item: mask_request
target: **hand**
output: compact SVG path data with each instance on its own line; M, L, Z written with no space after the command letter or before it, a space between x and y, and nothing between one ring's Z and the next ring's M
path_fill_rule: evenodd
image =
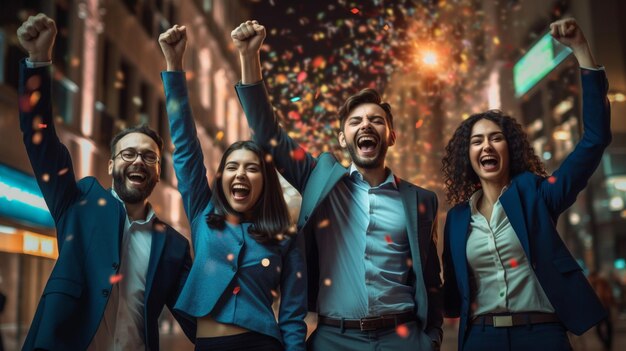
M168 71L183 71L183 59L187 41L186 28L185 26L175 25L160 35L158 40L161 48L166 60Z
M574 18L569 18L565 19L559 20L550 24L550 34L557 40L563 44L571 48L586 46L587 45L587 41L582 31Z
M18 28L17 33L18 39L21 45L29 54L29 58L31 62L49 62L52 58L52 50L57 32L56 26L54 21L41 12L35 16L31 16Z
M550 24L550 34L559 42L571 48L580 65L584 67L592 68L597 66L589 48L589 46L584 34L574 18L569 18L565 19L559 20Z
M255 20L251 21L246 21L232 31L231 36L233 42L241 55L244 56L254 54L258 54L266 34L265 27L261 25Z

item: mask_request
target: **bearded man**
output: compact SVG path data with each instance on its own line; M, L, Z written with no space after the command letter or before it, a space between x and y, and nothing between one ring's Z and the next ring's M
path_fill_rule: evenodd
M112 177L112 189L104 189L94 176L76 180L70 154L56 134L51 101L51 54L57 30L54 21L43 14L28 18L17 31L19 42L29 52L29 57L21 62L19 88L20 102L20 124L27 153L39 186L56 225L59 256L44 290L24 345L23 350L155 350L159 349L158 318L165 304L171 311L186 279L191 263L188 240L169 226L158 219L147 199L159 180L163 142L158 134L145 125L124 130L113 138L111 145L111 158L108 163L108 172ZM188 336L195 336L194 324L175 314Z

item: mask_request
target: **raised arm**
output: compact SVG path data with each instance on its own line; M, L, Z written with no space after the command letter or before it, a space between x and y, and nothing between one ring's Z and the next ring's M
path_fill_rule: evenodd
M315 159L292 139L287 134L279 124L270 103L268 94L262 80L260 60L260 49L265 37L265 28L255 21L247 21L232 31L231 37L239 52L242 72L242 82L235 87L249 125L253 132L253 139L272 156L275 164L287 181L291 183L296 189L302 193L310 174L315 166Z
M23 134L23 139L34 174L53 218L57 223L65 210L79 195L70 154L67 149L60 141L55 130L51 99L51 81L50 68L52 49L57 31L54 21L43 14L29 17L17 30L18 39L22 47L28 51L29 55L28 62L24 61L20 62L19 97L20 127ZM58 242L61 246L64 240L59 237ZM39 68L31 68L27 66L36 66ZM63 235L63 231L56 234Z
M599 164L604 150L610 143L612 138L610 128L610 106L607 98L608 84L604 70L599 69L592 55L587 41L582 31L573 18L556 21L550 25L551 33L556 40L571 48L581 68L581 75L583 99L583 111L582 118L584 130L582 137L572 152L562 163L552 176L542 182L541 187L542 194L553 215L557 216L574 203L579 192L585 188L589 179Z
M166 108L169 122L171 137L175 147L173 154L173 161L179 189L190 225L205 208L212 195L208 183L202 150L198 137L188 95L185 74L183 70L183 59L187 39L185 26L176 25L159 36L159 42L167 63L167 71L161 73L166 97ZM195 231L192 231L192 240L195 244Z

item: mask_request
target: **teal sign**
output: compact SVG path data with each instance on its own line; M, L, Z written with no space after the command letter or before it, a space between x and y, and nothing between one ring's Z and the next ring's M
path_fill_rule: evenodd
M527 52L515 65L513 69L515 92L516 97L520 97L533 87L567 57L573 51L555 40L547 33L536 43Z
M54 222L49 211L36 181L34 177L1 164L0 165L0 216L21 222L50 228L54 228Z

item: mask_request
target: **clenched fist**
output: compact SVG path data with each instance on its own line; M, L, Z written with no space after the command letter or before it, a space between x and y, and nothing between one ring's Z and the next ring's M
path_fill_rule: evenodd
M246 21L236 28L231 33L231 38L240 54L244 56L252 54L257 54L259 51L266 35L265 27L261 25L255 20L253 21Z
M575 47L588 44L582 31L574 18L568 18L566 19L559 20L550 24L550 34L557 40L563 44L569 47Z
M35 16L31 16L18 28L17 33L18 39L21 45L29 54L29 58L31 62L44 62L51 61L52 57L52 50L57 32L55 22L44 14L40 13Z
M592 68L597 66L589 47L588 43L581 29L574 18L569 18L556 21L550 24L550 34L557 40L563 44L571 48L580 65L583 67Z
M183 71L183 58L186 47L187 40L186 27L184 26L175 25L160 35L158 40L161 48L166 60L168 71Z

